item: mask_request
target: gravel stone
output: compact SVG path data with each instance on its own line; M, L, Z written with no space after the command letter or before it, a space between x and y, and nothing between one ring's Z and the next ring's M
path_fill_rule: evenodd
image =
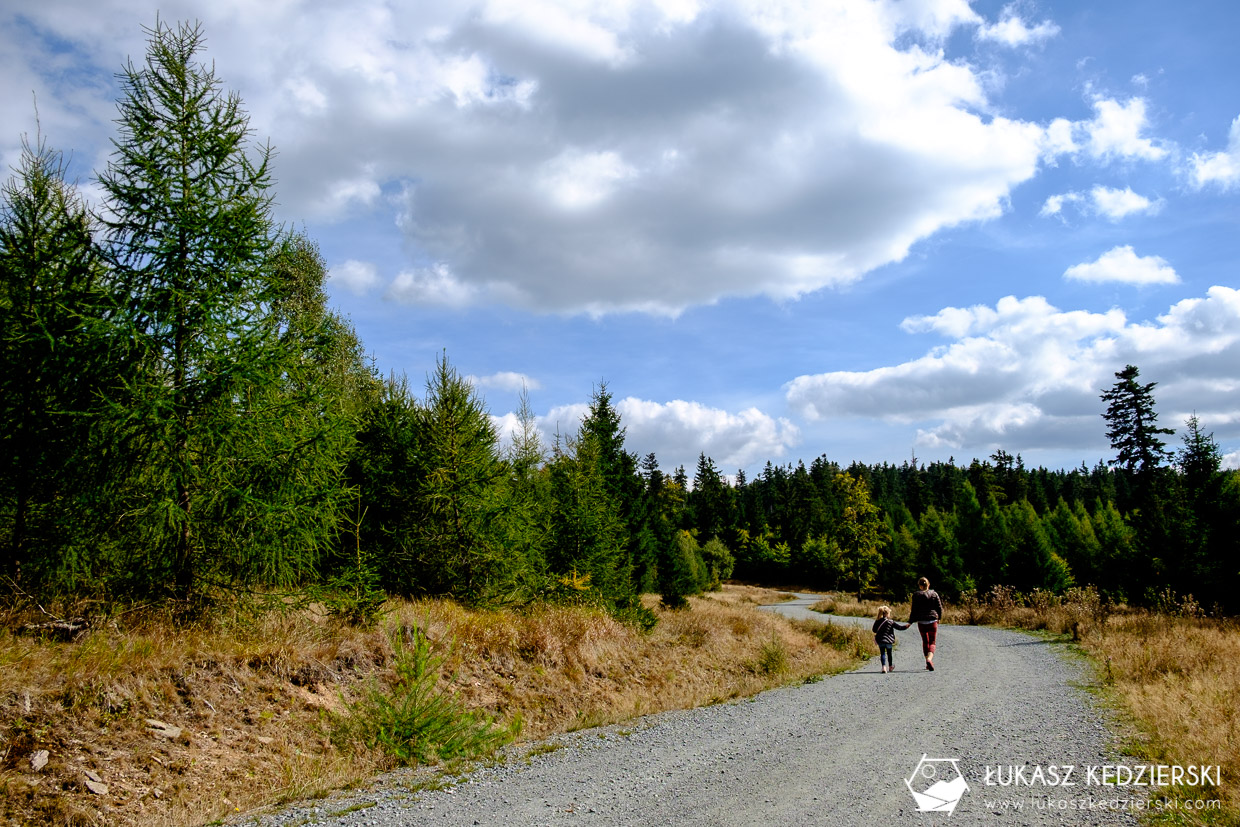
M1080 686L1090 680L1080 659L1067 656L1064 648L1035 636L986 627L941 626L934 672L925 671L915 628L898 634L895 673L881 674L877 658L852 671L816 682L770 690L755 697L697 709L658 714L620 725L576 732L506 749L499 762L476 769L448 789L410 791L411 773L395 773L378 780L371 789L264 815L249 815L235 822L273 827L320 824L335 827L405 827L409 825L746 825L767 824L845 827L858 824L975 825L1137 825L1136 813L1113 806L1128 799L1130 809L1145 801L1144 789L1132 793L1085 786L1084 766L1121 763L1106 715ZM923 758L954 758L969 787L952 814L919 812L906 784ZM984 783L988 766L1076 766L1072 787L1005 787ZM808 609L818 597L802 594L798 600L765 608L787 616L825 619ZM870 619L836 617L830 622L870 626Z

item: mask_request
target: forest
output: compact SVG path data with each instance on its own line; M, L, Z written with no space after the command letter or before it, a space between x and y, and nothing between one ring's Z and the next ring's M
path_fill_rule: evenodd
M949 599L1002 586L1026 593L1093 587L1106 599L1142 605L1191 598L1207 612L1240 611L1231 579L1240 573L1240 476L1222 469L1220 448L1192 417L1177 450L1169 449L1155 412L1154 383L1140 383L1137 366L1118 366L1113 387L1100 389L1099 419L1116 453L1112 461L1070 470L1031 469L1003 450L963 466L948 462L842 466L828 457L728 476L703 454L694 470L661 468L656 456L629 444L607 384L592 388L590 410L576 431L545 444L526 396L514 438L502 441L480 394L442 354L421 388L400 376L379 376L350 322L328 307L325 262L312 238L275 224L271 147L255 144L242 104L201 57L203 34L198 25L155 25L143 61L123 67L114 152L97 179L104 201L90 207L43 135L26 140L22 159L0 194L0 574L13 601L95 601L108 606L160 604L192 615L232 601L318 601L350 622L371 621L388 595L446 597L474 606L521 606L544 601L596 605L643 627L655 622L639 595L654 592L671 608L728 578L881 595L902 595L923 574Z

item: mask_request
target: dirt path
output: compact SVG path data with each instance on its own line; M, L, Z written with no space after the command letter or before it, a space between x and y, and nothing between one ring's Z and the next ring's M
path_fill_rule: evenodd
M452 789L411 793L392 784L346 801L321 802L316 811L294 810L264 820L262 824L405 825L667 825L780 825L941 824L959 825L1136 824L1134 816L1110 806L1129 797L1085 787L1085 766L1115 763L1111 737L1086 693L1076 687L1084 668L1043 639L983 627L943 627L934 672L924 671L916 630L898 633L895 673L883 676L875 659L856 670L817 682L770 691L751 699L682 712L654 715L626 726L584 731L529 747L497 766L480 769ZM1060 766L1074 764L1073 787L1011 787L985 784L987 772L1018 766ZM952 814L921 812L905 782L911 775L920 793L937 780L960 788L951 762L922 762L923 757L953 759L968 786ZM784 615L824 618L808 609L814 597L766 608ZM865 618L833 618L831 622L870 624ZM375 805L345 813L347 806L374 801Z

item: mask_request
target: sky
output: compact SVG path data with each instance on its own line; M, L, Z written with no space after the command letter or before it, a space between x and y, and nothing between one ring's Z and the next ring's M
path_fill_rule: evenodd
M628 451L693 471L702 452L728 475L825 456L839 464L984 459L1002 448L1032 467L1071 468L1112 458L1100 396L1129 363L1154 387L1159 421L1177 450L1190 415L1219 443L1229 468L1240 465L1240 6L1232 2L877 0L741 0L396 2L392 0L56 0L0 0L0 164L14 166L25 134L66 152L77 184L94 199L116 135L117 72L145 56L146 26L200 20L207 39L202 57L243 101L257 146L272 145L277 219L317 240L328 265L331 306L350 319L382 374L404 374L419 388L440 355L475 383L502 435L512 428L523 387L545 435L574 433L593 392L605 385L622 417Z

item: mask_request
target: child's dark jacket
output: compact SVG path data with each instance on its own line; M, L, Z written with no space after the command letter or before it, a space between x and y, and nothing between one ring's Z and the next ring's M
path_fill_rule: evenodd
M877 618L873 625L873 630L876 642L881 645L893 645L895 641L895 631L908 629L909 625L896 623L892 618Z

